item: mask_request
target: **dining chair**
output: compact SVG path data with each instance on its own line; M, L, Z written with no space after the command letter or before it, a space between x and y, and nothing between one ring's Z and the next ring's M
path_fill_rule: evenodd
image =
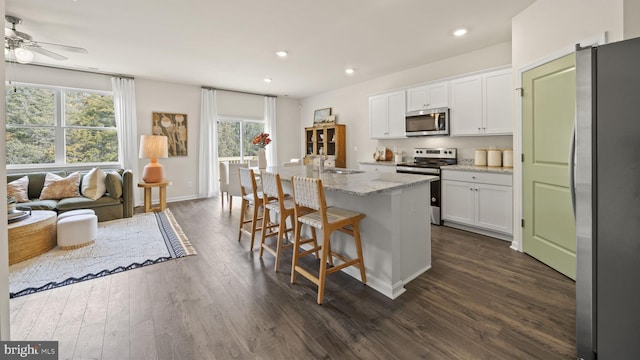
M297 272L318 286L317 303L322 305L326 281L326 276L349 266L354 266L359 269L362 283L366 285L366 278L359 226L360 222L366 215L341 208L327 206L323 187L321 179L292 176L295 216L296 220L292 261L291 283L295 282ZM336 230L352 236L355 242L356 258L352 259L331 250L331 235ZM322 233L322 244L314 249L307 250L303 252L299 252L302 224L310 225L312 229L319 229ZM299 259L315 251L321 250L319 269L317 277L299 264ZM333 261L334 257L343 262L335 266ZM331 268L327 268L327 264L331 265Z
M275 261L274 270L277 272L279 268L280 257L284 249L292 247L294 245L288 242L289 239L288 234L293 234L295 221L294 217L295 213L293 198L289 195L284 193L281 180L280 175L264 171L261 174L263 197L265 200L265 207L262 225L261 238L260 257L262 258L264 249L275 256ZM266 239L270 237L276 237L276 241L273 247L266 243ZM272 222L271 215L272 211L277 217ZM291 227L287 227L287 220L290 219Z
M239 163L230 163L226 161L222 161L219 166L220 189L222 206L224 209L224 199L226 194L229 211L232 212L232 202L234 196L243 196L240 187L238 168L247 168L247 164Z
M258 188L254 172L251 168L239 168L239 173L240 185L242 196L242 204L239 225L238 241L240 241L243 233L249 235L251 240L250 245L250 250L253 250L255 235L258 230L262 228L262 226L258 227L257 222L263 220L263 216L259 216L265 200L262 191L258 191ZM246 218L247 212L250 207L254 209L249 219ZM250 225L251 231L245 230L244 225Z

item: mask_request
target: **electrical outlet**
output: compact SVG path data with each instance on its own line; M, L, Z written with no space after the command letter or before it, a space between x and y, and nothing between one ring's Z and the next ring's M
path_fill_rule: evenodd
M188 181L187 184L188 187L191 188L193 187L193 181Z
M357 152L358 150L358 146L354 146L354 152Z

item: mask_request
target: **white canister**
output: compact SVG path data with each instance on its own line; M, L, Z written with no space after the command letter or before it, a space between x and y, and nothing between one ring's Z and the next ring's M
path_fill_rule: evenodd
M489 149L487 154L488 160L487 162L489 167L501 167L502 165L502 154L501 150L497 149Z
M503 167L507 167L512 168L513 166L513 153L512 149L504 149L502 152L502 163Z
M477 166L486 166L487 164L487 153L486 149L478 149L476 150L475 151L475 158L474 165Z

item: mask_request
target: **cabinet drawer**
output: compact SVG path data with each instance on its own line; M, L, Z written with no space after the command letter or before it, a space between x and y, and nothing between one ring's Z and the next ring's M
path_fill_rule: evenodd
M467 171L445 170L443 168L441 175L442 180L452 180L499 185L512 186L512 175L508 174L501 174L481 172Z

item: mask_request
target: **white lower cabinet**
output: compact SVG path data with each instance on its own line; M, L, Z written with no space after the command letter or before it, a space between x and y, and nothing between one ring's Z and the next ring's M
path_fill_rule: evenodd
M441 175L442 183L442 219L446 222L463 225L465 229L472 231L476 229L489 231L487 232L477 231L487 235L494 235L507 240L513 233L512 175L508 174L447 170L443 170Z
M382 165L366 164L360 163L359 165L359 169L364 171L371 172L378 172L383 173L381 172L395 173L396 170L394 165Z

